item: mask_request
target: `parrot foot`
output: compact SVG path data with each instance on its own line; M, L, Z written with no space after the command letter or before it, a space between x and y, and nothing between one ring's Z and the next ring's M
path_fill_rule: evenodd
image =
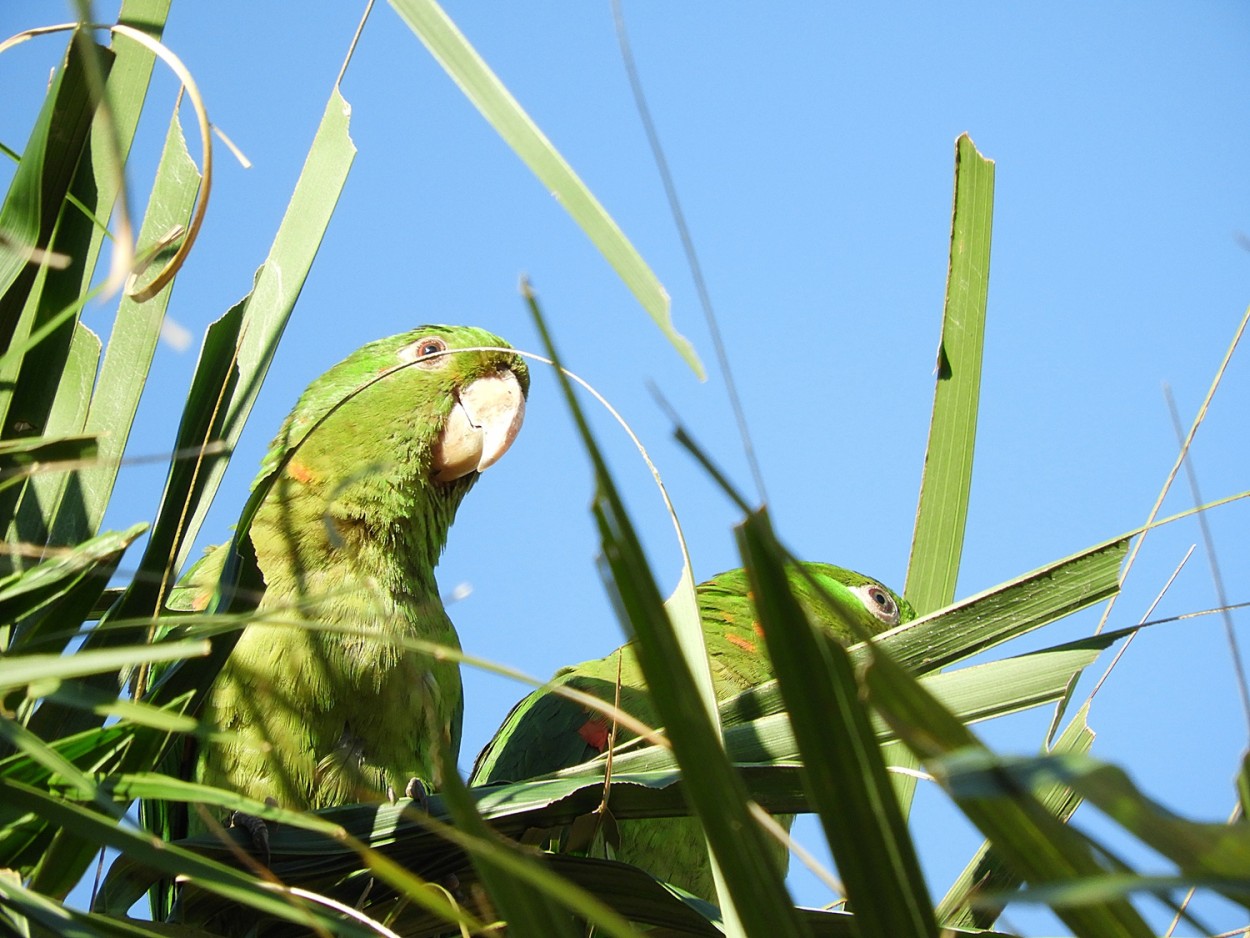
M239 811L234 811L230 818L230 827L243 829L248 833L253 846L260 855L265 866L269 867L271 862L270 839L270 831L269 826L262 818ZM279 803L272 797L266 797L265 802L267 806L276 807Z
M414 807L423 812L428 814L429 804L429 792L427 786L420 778L413 776L407 782L404 792L404 797L411 799L414 803ZM393 789L388 785L387 793L390 803L394 804L398 800Z

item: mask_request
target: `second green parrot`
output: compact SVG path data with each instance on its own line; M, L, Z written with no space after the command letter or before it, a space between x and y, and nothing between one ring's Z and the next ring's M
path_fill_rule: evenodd
M480 786L540 777L592 759L608 748L612 725L608 718L550 690L539 689L517 704L476 760L469 784ZM739 569L720 574L698 586L696 592L718 702L773 679L771 664L755 613L746 571ZM617 858L710 901L716 897L702 831L696 819L683 817L620 822ZM632 642L603 658L559 670L551 683L572 687L610 703L616 699L619 672L621 709L653 727L657 719ZM913 610L900 596L870 577L826 563L802 564L824 589L862 612L860 622L874 634L915 618ZM795 569L788 576L792 590L812 622L840 641L853 642L855 638L847 624L832 616L812 585ZM628 740L632 734L618 729L617 744ZM785 851L778 845L778 861L784 863Z

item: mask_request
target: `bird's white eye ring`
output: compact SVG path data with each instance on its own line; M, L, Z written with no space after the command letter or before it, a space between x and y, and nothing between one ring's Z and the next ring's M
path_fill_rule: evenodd
M451 356L439 354L446 351L447 345L445 340L437 336L427 336L418 339L401 349L398 353L399 360L406 363L414 363L423 368L433 369L445 366L450 360Z
M900 611L896 602L889 592L883 587L875 583L868 583L854 589L864 602L865 606L872 615L888 625L897 625L900 618Z

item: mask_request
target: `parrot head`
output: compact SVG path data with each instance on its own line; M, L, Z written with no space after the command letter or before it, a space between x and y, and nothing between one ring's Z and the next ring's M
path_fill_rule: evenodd
M305 391L277 437L262 468L261 478L277 474L268 501L289 505L315 502L337 528L364 526L373 538L396 528L419 523L437 556L460 501L481 474L507 452L522 425L530 377L524 361L497 335L472 327L429 325L367 344L314 381Z
M842 642L856 642L866 633L877 634L914 619L916 613L907 601L875 579L847 568L819 562L803 562L799 564L819 587L815 586L795 567L788 574L789 585L811 623ZM739 597L751 595L751 584L747 570L740 568L719 574L698 587L699 600L710 608L732 604Z
M830 610L828 601L804 578L796 575L790 578L795 594L812 622L838 634L845 640L856 641L866 631L875 635L916 618L911 605L894 591L872 578L848 569L828 564L810 562L802 564L836 604L836 610ZM860 628L847 634L841 634L846 627L837 622L839 616L853 620Z

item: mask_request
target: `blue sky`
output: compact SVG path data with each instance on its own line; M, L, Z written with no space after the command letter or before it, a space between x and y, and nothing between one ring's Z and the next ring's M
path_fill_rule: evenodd
M796 4L787 6L627 3L624 7L638 65L716 306L781 535L799 556L856 567L902 589L930 410L948 248L954 139L965 130L998 167L982 411L959 596L970 594L1143 523L1177 452L1160 387L1171 384L1186 423L1193 417L1250 297L1249 10L1237 3L903 6ZM699 579L736 565L732 508L670 438L670 427L646 387L652 381L743 487L750 481L685 260L631 100L607 4L449 4L446 9L631 238L671 293L676 324L696 345L712 376L699 384L569 218L474 111L388 6L376 7L343 83L358 153L346 190L205 532L205 543L225 539L272 432L306 383L364 341L430 322L474 322L537 352L540 347L515 286L530 275L569 366L597 387L637 430L658 464L681 515ZM312 1L298 5L176 2L165 39L196 76L212 117L254 163L244 171L222 149L206 226L172 299L171 314L196 335L246 291L276 229L362 6ZM549 372L537 370L522 437L465 502L439 573L444 590L470 583L473 593L451 609L466 650L545 676L561 665L603 655L622 640L595 571L590 475ZM1094 754L1125 766L1150 794L1187 816L1225 818L1246 736L1222 623L1210 617L1148 630L1131 647L1093 704ZM1234 359L1192 453L1205 498L1250 489L1246 439L1250 370L1245 349ZM679 562L670 527L645 469L604 414L595 421L664 586L675 584ZM0 140L19 149L62 40L43 38L0 56ZM922 789L914 814L925 867L939 896L979 841L937 794ZM131 453L167 450L196 355L160 347ZM1110 621L1120 627L1137 620L1200 531L1189 520L1151 534ZM1249 506L1240 503L1208 514L1231 601L1250 600ZM466 765L524 688L490 676L467 672ZM128 178L139 191L148 185L176 86L159 68ZM164 470L129 468L108 523L119 527L152 516ZM1200 546L1155 614L1168 615L1215 605L1208 564ZM1012 753L1036 749L1048 712L981 728L993 745ZM69 18L56 3L7 0L0 12L0 33ZM1010 651L1072 639L1094 628L1096 613L1054 626ZM1234 908L1211 901L1202 906L1214 929L1245 923ZM1034 934L1058 928L1046 916L1011 910L1007 921ZM792 877L796 898L812 905L830 901L812 879ZM107 334L114 304L89 309L85 322ZM1192 504L1179 483L1164 513Z

